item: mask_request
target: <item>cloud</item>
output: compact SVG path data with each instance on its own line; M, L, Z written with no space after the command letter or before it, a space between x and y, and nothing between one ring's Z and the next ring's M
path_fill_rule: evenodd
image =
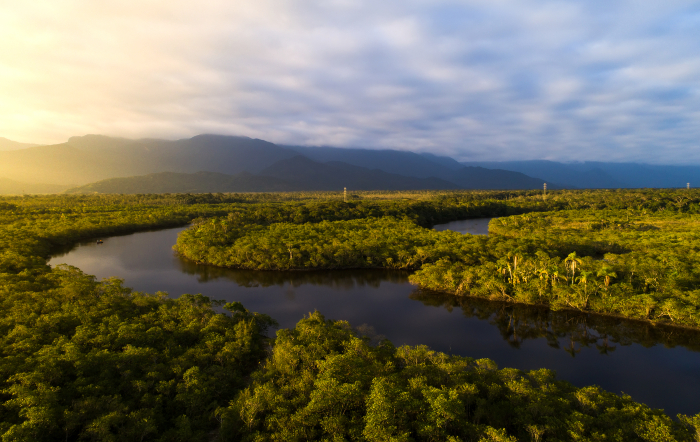
M207 132L253 136L279 143L423 150L467 160L505 160L524 159L637 161L659 163L700 162L700 66L699 7L691 1L639 2L630 0L577 2L534 0L455 1L393 0L382 2L335 0L320 2L256 0L187 2L179 0L131 2L112 0L96 2L62 0L21 2L6 7L0 21L0 135L21 141L52 143L85 133L102 133L116 136L179 138Z

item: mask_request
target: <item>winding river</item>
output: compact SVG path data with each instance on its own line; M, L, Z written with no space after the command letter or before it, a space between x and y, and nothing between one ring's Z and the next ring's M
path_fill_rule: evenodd
M282 328L291 327L306 314L317 309L330 319L343 319L373 339L389 338L395 345L427 345L436 350L477 358L491 358L501 367L514 367L525 370L545 367L555 370L560 378L581 386L595 384L615 393L623 392L654 408L662 408L672 416L678 413L693 414L700 412L700 332L652 326L648 324L598 316L563 312L551 312L545 309L507 304L421 291L407 282L408 272L364 270L297 272L268 272L235 270L196 265L178 258L171 249L182 227L107 238L99 245L94 242L76 244L72 249L53 256L49 262L52 266L64 263L75 266L100 279L112 276L123 278L126 286L144 292L164 291L174 298L186 293L201 293L213 299L240 301L250 310L268 314L277 320ZM464 233L487 234L488 219L459 221L434 227L438 230L450 229Z

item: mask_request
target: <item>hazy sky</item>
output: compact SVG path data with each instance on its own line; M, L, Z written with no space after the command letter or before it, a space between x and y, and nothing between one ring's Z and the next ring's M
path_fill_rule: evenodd
M700 4L696 1L596 1L485 0L481 1L397 0L325 0L315 1L276 0L128 1L0 0L0 136L23 142L59 143L71 136L93 133L130 137L182 138L204 133L245 135L279 143L408 149L451 155L462 160L497 160L524 159L638 161L658 163L700 163Z

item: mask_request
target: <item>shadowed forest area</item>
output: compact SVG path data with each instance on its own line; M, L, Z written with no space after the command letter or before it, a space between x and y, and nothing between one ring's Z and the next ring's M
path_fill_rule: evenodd
M450 440L454 441L585 440L693 441L700 432L700 415L674 417L594 386L580 388L559 380L546 367L528 372L498 367L490 360L447 355L422 347L396 347L386 340L373 344L344 321L328 321L318 311L269 337L274 318L248 311L239 303L224 304L193 293L173 300L162 294L135 293L116 278L99 281L73 267L47 267L48 255L78 241L138 231L191 224L179 237L175 250L195 262L255 270L288 270L378 268L412 270L411 281L423 289L414 295L423 302L450 308L460 306L465 314L492 316L513 346L530 337L569 333L575 341L610 351L607 338L624 339L614 315L647 321L651 341L694 348L698 344L686 334L699 327L698 255L697 224L700 220L700 192L692 190L626 190L613 191L499 192L357 192L346 203L338 193L110 195L25 196L0 198L0 374L0 433L5 441L102 440L126 441L267 440ZM429 230L439 222L494 216L488 238ZM593 322L600 335L592 336L586 329Z

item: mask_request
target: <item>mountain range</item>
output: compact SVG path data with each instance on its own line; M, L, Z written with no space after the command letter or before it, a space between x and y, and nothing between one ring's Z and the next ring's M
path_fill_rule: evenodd
M38 144L24 143L13 141L3 137L0 137L0 151L7 151L23 149L30 147L38 146Z
M464 167L450 176L451 181L433 177L425 178L411 177L390 173L377 169L370 169L339 162L320 163L299 155L275 163L254 175L247 172L231 175L212 172L183 173L163 172L140 176L108 179L69 189L67 193L157 193L250 192L296 191L307 190L339 190L343 188L354 190L413 190L417 189L438 190L471 188L475 189L504 188L503 182L508 183L508 188L538 188L541 181L518 173L505 171L494 171L478 167Z
M461 163L449 157L395 150L380 150L279 145L262 140L234 136L202 135L180 140L141 139L135 140L96 135L69 138L66 143L44 146L17 143L0 138L0 193L39 193L60 191L118 193L203 192L289 191L300 190L339 190L345 187L351 190L476 189L540 189L545 181L550 189L561 188L683 187L688 182L700 182L700 166L656 166L632 163L561 163L548 161L478 162Z
M539 177L548 182L555 182L568 187L585 188L672 188L685 187L688 183L700 185L700 166L694 165L679 166L675 165L656 165L633 163L589 162L565 163L541 161L488 162L471 162L462 164L490 168L496 167Z
M448 158L392 150L378 151L355 149L333 153L342 149L324 148L312 149L317 155L308 154L310 150L277 145L261 140L244 137L205 135L174 141L151 139L132 140L95 135L70 138L66 143L0 152L0 177L22 183L51 183L74 192L135 193L170 192L233 192L256 191L335 190L345 187L352 190L390 190L488 188L509 189L541 188L542 181L518 172L490 170L479 167L468 167Z

